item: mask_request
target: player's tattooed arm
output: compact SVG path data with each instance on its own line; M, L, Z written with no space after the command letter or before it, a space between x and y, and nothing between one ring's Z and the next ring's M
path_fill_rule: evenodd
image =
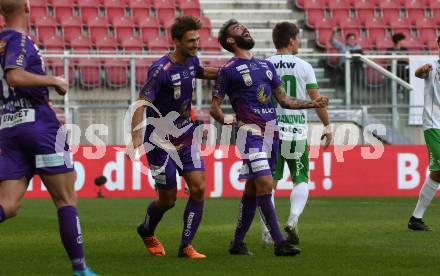
M61 95L66 95L69 85L67 81L62 77L42 75L34 74L18 68L17 68L7 70L6 77L8 84L12 87L51 87L55 88L56 92Z
M433 69L432 65L428 63L418 68L415 73L415 76L421 79L426 79L429 75L429 74Z
M288 96L285 91L282 85L273 91L273 93L278 102L280 103L281 107L288 109L302 109L319 108L323 108L327 106L328 106L328 98L326 97L321 96L316 99L312 101L301 100Z
M204 70L203 74L202 79L213 80L215 80L217 78L219 70L219 68L209 67L205 67Z
M223 100L217 97L213 97L210 111L210 115L218 122L222 124L230 125L235 123L236 121L233 115L225 115L224 114L221 108L221 104Z

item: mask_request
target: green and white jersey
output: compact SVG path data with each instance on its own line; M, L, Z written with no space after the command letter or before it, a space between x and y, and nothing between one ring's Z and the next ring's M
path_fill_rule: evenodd
M440 129L440 60L432 63L431 62L433 70L429 74L429 76L425 79L424 100L423 125L424 129Z
M283 82L286 91L288 95L302 100L306 100L308 94L307 89L319 88L318 87L315 74L311 64L293 55L275 55L267 59L273 63L279 76ZM305 109L301 110L293 110L281 108L281 107L278 103L276 110L280 132L280 140L292 141L303 140L307 139L307 112Z

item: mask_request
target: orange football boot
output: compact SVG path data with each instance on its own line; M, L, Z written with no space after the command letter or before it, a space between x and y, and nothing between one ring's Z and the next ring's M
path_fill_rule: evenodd
M155 236L150 236L152 237L144 237L142 238L144 243L146 247L148 252L155 256L165 256L165 250L161 243L160 242Z
M187 246L182 248L182 246L179 250L178 256L181 257L193 259L202 259L207 258L207 256L203 254L199 253L194 249L192 245L187 245Z

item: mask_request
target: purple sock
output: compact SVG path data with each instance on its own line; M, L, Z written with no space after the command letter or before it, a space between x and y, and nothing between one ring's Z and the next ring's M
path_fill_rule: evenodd
M162 210L157 206L155 201L152 201L148 207L146 216L143 224L142 231L141 235L144 237L149 237L154 235L155 230L157 226L161 220L166 210L164 211Z
M181 246L184 247L192 243L192 241L197 231L199 226L202 219L204 208L204 201L200 202L189 198L184 213L184 226L182 234Z
M274 206L271 200L271 194L266 194L268 195L257 196L256 199L260 214L274 241L276 245L285 240L280 230L280 229L277 217Z
M241 201L240 208L237 225L234 237L234 243L242 243L246 234L251 226L253 219L255 215L257 204L255 197L249 197L244 192Z
M5 214L3 207L0 205L0 223L4 221L6 217Z
M66 206L58 209L58 216L61 239L67 253L72 262L72 266L73 270L85 270L86 266L83 248L83 239L81 231L80 221L77 212L76 208L72 206Z

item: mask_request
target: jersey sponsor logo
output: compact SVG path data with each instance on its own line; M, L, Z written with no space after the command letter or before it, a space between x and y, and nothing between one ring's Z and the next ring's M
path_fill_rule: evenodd
M253 112L256 114L274 114L276 112L275 109L276 108L263 108L259 109L253 109Z
M267 153L265 152L256 152L258 153L249 154L249 160L252 161L259 159L267 159Z
M250 74L242 74L242 76L246 86L252 86L253 82Z
M259 86L258 91L257 98L260 103L265 104L269 103L270 99L271 99L270 95L266 95L265 92L265 84L264 86L263 84Z
M256 161L251 163L252 170L254 173L257 172L265 170L269 170L270 168L269 163L268 165L268 160L259 160L261 161Z
M189 77L189 73L186 69L184 72L183 70L183 78L185 79Z
M236 67L237 72L238 71L241 71L247 69L248 69L248 68L247 64L243 64L241 65Z
M171 76L171 80L173 81L180 80L180 74L175 74Z
M267 77L272 81L273 77L273 73L269 70L267 70L266 73Z
M33 109L22 109L17 112L12 114L5 114L1 116L0 126L0 130L3 129L13 127L24 123L35 122L35 110Z
M283 62L281 59L279 62L274 64L275 68L278 69L291 69L295 68L296 63L292 62Z

